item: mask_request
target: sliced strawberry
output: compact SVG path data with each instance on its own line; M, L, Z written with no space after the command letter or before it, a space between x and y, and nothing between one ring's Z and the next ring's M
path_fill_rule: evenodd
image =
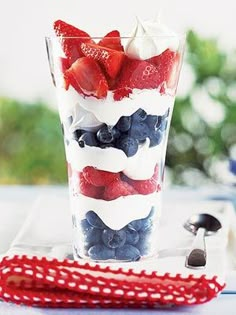
M89 166L88 166L83 169L83 175L86 180L91 184L98 187L103 186L107 186L112 182L120 178L120 174L96 169L96 168Z
M70 65L70 64L68 59L63 57L59 57L58 61L59 65L59 67L62 73L64 74L67 69L69 69Z
M83 56L83 55L80 48L82 42L93 42L93 41L89 35L89 34L65 22L61 20L56 20L58 21L55 21L53 26L56 34L59 37L61 37L61 42L62 48L66 56L70 61L72 63L80 57Z
M123 66L120 74L119 79L115 88L118 89L135 89L133 88L142 89L151 89L159 87L162 82L162 78L158 71L156 67L148 62L143 60L131 59L127 58Z
M119 72L120 69L125 56L123 52L118 51L103 47L95 44L87 43L82 43L81 45L81 49L84 55L93 59L100 62L101 65L103 65L108 75L113 79L116 77Z
M128 88L119 88L121 89L116 89L114 92L113 97L115 101L119 101L123 99L125 97L130 97L128 96L132 93L132 89Z
M79 173L79 183L80 193L86 196L97 199L103 198L102 197L104 191L104 188L102 187L96 187L87 182L82 173Z
M109 184L105 189L103 199L106 200L113 200L122 196L126 196L136 194L137 192L133 187L126 182L122 181L118 179Z
M87 57L83 57L78 59L72 65L65 73L65 77L66 87L68 83L72 85L78 92L83 94L87 96L91 95L96 97L100 99L106 97L108 89L108 85L105 76L104 76L100 67L93 59Z
M157 68L162 82L166 82L167 87L170 88L174 87L178 78L177 74L177 70L179 65L180 57L178 53L178 52L171 51L170 49L166 49L163 53L157 56L155 56L145 61L151 62L150 63L152 64Z
M120 51L124 51L124 49L122 45L121 44L121 40L119 31L115 30L114 30L105 35L103 39L99 41L98 45L115 50Z
M146 195L154 192L157 191L158 186L157 182L158 174L158 169L156 165L156 167L153 176L148 180L131 180L131 179L128 181L130 185L134 186L133 187L139 194Z

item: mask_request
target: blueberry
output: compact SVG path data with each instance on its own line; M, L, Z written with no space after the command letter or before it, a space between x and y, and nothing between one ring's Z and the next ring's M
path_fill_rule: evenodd
M114 127L110 130L112 130L112 133L115 140L119 138L121 135L121 133L119 129L115 127Z
M105 229L102 234L102 239L105 245L109 248L116 248L121 247L125 244L126 238L126 234L124 230L117 230L119 231L109 229Z
M96 213L92 211L90 211L86 213L86 218L89 224L94 227L100 229L104 229L106 226Z
M83 232L85 242L88 243L89 247L90 247L100 242L101 240L101 236L102 230L98 228L96 228L90 225L86 219L85 219L81 221L82 232Z
M111 143L106 143L108 144L103 143L105 144L100 144L99 147L103 149L105 148L114 147L115 147L115 144Z
M150 241L152 229L150 228L142 232L139 232L139 240L136 246L139 250L142 256L143 255L147 255L150 247Z
M129 223L128 226L129 228L134 229L137 231L139 231L141 229L142 223L140 219L139 220L135 220Z
M163 116L158 116L157 118L156 129L159 129L164 119Z
M144 231L148 229L152 226L152 220L147 217L147 218L135 220L129 223L128 226L129 227L135 229L137 231Z
M84 145L93 146L98 146L98 143L94 134L95 133L90 132L86 132L82 134L78 141L79 145L82 148L86 146Z
M158 120L158 116L154 115L148 115L145 121L149 127L150 129L154 131L156 127Z
M148 244L147 240L143 239L140 239L138 243L137 242L136 246L139 250L141 255L144 256L142 255L147 255L149 250L149 242Z
M135 245L139 240L139 235L137 231L131 227L128 227L128 225L126 229L125 227L126 237L126 244L128 244Z
M139 108L133 115L132 113L132 121L135 122L139 122L143 121L147 118L147 114L143 109Z
M141 219L141 226L140 231L149 231L147 230L151 229L152 225L152 219L148 218L144 218L146 219Z
M115 257L115 250L110 248L108 248L104 245L100 244L96 245L95 245L89 248L88 253L88 254L91 259L98 260L103 260L114 259Z
M135 261L139 260L140 258L140 251L135 247L131 245L127 244L122 247L116 249L115 256L116 254L116 259L120 260Z
M112 128L106 125L102 127L98 130L97 134L97 138L101 143L105 143L105 144L113 142L115 138L114 135L114 131L113 133Z
M129 135L134 138L140 141L144 140L149 136L150 132L150 131L146 123L144 122L136 122L132 123L131 127L129 131Z
M135 155L138 150L138 140L135 139L131 137L127 136L123 136L117 141L116 146L117 148L123 150L125 154L129 157Z
M81 139L80 138L86 131L81 129L77 129L79 130L74 131L73 135L75 140Z
M153 147L159 145L161 142L163 137L163 133L159 130L157 130L155 131L151 133L150 133L149 137L150 141L150 147Z
M116 126L121 132L125 132L129 130L131 125L131 117L129 116L122 116L117 123Z
M166 119L162 121L160 127L158 128L162 131L165 131L167 129L168 121L167 119Z

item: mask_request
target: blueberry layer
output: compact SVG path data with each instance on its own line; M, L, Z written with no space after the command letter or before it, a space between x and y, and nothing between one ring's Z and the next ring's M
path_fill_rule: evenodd
M143 256L148 254L150 246L150 240L154 224L153 225L154 208L153 206L148 216L142 219L132 221L120 230L114 230L105 225L104 223L94 211L88 211L86 215L86 219L84 219L78 224L83 236L83 243L81 238L81 240L78 247L88 256L92 259L97 260L107 260L111 259L116 260L133 261L137 261Z

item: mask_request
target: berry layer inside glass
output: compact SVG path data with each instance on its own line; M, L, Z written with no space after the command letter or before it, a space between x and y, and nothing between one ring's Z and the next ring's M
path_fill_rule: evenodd
M125 46L128 39L122 38L116 29L100 39L93 39L86 33L62 21L56 21L53 26L58 37L57 44L52 43L51 52L53 59L52 73L57 89L59 109L65 144L73 222L74 240L73 246L75 258L83 258L98 261L135 261L155 254L158 247L158 227L161 211L161 195L167 139L180 65L180 56L178 51L167 48L159 54L145 60L133 58L126 53ZM59 42L61 49L57 48Z

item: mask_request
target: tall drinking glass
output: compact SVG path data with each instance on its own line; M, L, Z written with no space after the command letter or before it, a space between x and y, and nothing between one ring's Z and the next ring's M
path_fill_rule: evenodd
M138 59L133 56L130 47L131 38L121 38L122 47L120 51L109 50L99 51L96 44L101 38L89 38L87 42L84 38L46 38L46 42L50 68L57 95L59 113L63 131L68 173L68 178L74 236L73 243L74 258L109 262L134 261L155 255L161 242L158 238L158 226L161 214L161 199L163 187L163 177L168 134L182 60L184 41L182 36L150 36L148 40L153 42L159 49L159 53L149 58ZM71 52L80 52L80 58L66 59L61 47L66 40L70 40ZM138 44L148 56L153 46L147 44L147 37L138 37ZM171 44L164 49L167 42Z

